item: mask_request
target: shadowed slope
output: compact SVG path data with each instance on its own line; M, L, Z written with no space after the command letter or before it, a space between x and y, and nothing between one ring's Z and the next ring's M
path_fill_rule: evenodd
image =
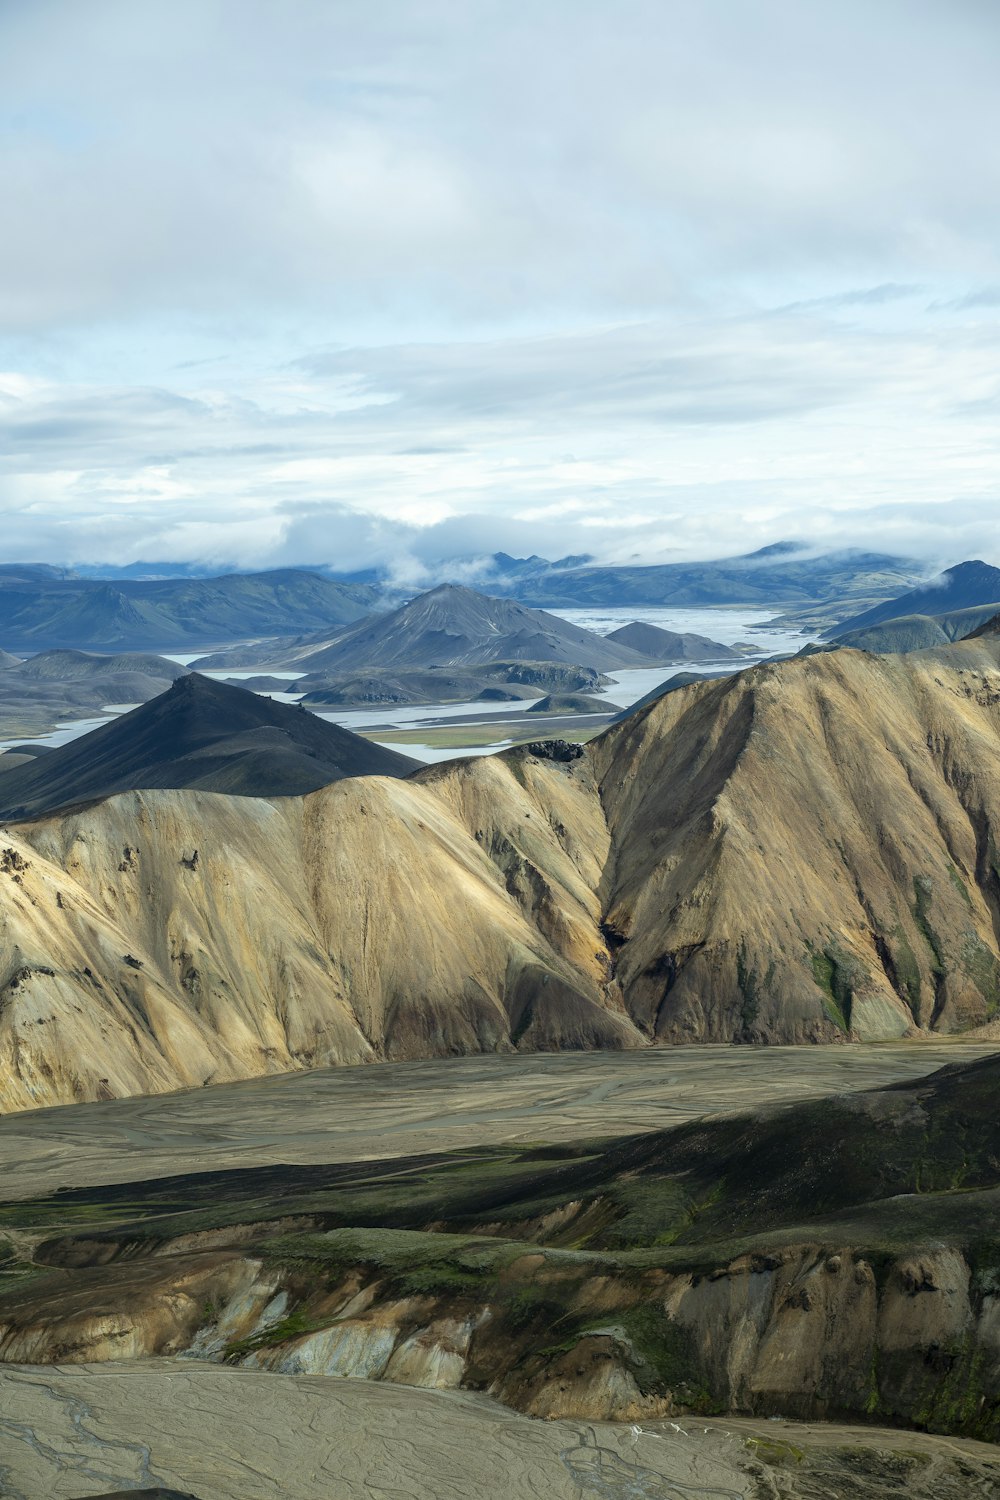
M305 793L340 777L367 774L407 775L415 763L302 710L293 709L191 672L177 678L171 689L149 703L56 750L33 765L14 770L4 779L0 817L25 817L125 790L158 787L196 787L248 796L291 795Z

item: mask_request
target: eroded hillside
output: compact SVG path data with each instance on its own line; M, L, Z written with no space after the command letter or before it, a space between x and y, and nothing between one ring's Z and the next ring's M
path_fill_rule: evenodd
M687 1040L780 1042L964 1031L989 1025L1000 1000L1000 882L995 855L1000 816L1000 682L990 641L923 655L875 657L847 650L759 668L670 693L565 762L526 750L430 768L405 781L358 777L301 797L267 801L191 792L130 792L68 814L10 828L0 839L0 1052L5 1108L164 1089L317 1064L500 1050L637 1046Z

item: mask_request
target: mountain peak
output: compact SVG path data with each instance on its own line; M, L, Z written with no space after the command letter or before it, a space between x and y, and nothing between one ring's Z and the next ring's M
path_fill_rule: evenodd
M155 788L192 788L255 797L301 795L337 779L363 775L406 776L416 768L416 763L299 707L295 708L195 673L187 673L156 698L44 756L38 762L7 772L2 780L0 818L24 818L124 791Z

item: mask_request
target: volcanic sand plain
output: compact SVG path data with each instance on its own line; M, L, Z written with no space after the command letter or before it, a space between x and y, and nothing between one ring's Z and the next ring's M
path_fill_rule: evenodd
M728 1419L644 1425L532 1421L484 1396L321 1377L273 1375L178 1358L91 1365L0 1368L0 1494L7 1500L79 1500L113 1491L166 1485L205 1500L566 1500L812 1500L844 1495L881 1500L906 1489L912 1500L1000 1499L1000 1454L985 1445L902 1432ZM868 1046L757 1048L712 1046L629 1053L482 1057L294 1073L178 1093L18 1113L0 1120L0 1168L8 1201L68 1187L284 1162L307 1164L443 1151L478 1143L557 1141L661 1129L699 1116L887 1085L998 1050L995 1045L959 1041Z
M483 1144L558 1142L666 1129L696 1117L882 1086L919 1077L950 1063L967 1062L1000 1050L999 1044L954 1040L881 1044L761 1048L714 1045L629 1052L480 1056L406 1063L318 1069L171 1093L14 1113L0 1118L0 1199L40 1197L63 1188L125 1182L196 1172L281 1164L308 1165L430 1153Z
M884 1500L905 1490L912 1500L994 1500L1000 1493L1000 1453L987 1445L884 1430L697 1418L639 1426L531 1420L479 1395L319 1377L272 1375L180 1359L54 1368L14 1367L0 1372L0 1494L9 1500L78 1500L115 1491L167 1486L203 1500L561 1500L830 1500L834 1496Z

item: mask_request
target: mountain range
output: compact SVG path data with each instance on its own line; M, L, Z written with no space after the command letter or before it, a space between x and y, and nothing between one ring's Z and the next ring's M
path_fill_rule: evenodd
M6 1106L160 1089L296 1066L518 1048L632 1047L679 1041L796 1042L962 1031L991 1024L1000 1006L1000 894L993 851L1000 841L1000 638L987 636L929 653L883 657L845 650L750 668L731 678L678 688L567 757L543 744L422 769L405 780L366 775L273 801L188 790L137 790L7 829L0 854L6 961L0 980L0 1067ZM98 795L94 748L75 743L56 793L63 802ZM169 699L204 688L191 677L132 717L160 715L161 735L170 734ZM99 749L130 729L128 717L88 737ZM137 754L120 773L137 787Z
M667 604L678 607L742 604L772 605L786 609L801 605L856 599L870 602L900 593L922 576L924 570L915 562L890 555L853 549L823 555L792 542L781 542L735 558L704 562L611 567L596 565L555 570L512 580L508 590L520 600L542 607L626 606Z
M220 577L105 581L68 576L61 570L11 566L0 570L0 641L8 652L37 651L53 647L110 650L177 649L222 644L250 636L312 631L358 620L376 606L379 594L369 586L343 584L302 570L288 569L249 575L231 574Z
M254 666L295 668L312 677L342 678L363 671L368 673L479 667L499 662L525 662L565 665L602 672L689 660L739 660L745 648L732 648L698 635L682 634L635 622L604 637L547 612L456 585L442 585L392 610L340 629L330 637L316 636L293 641L262 642L255 646L209 655L195 664L206 669Z
M780 541L748 554L704 562L620 565L603 565L590 556L567 556L554 561L535 555L519 559L501 551L486 557L443 558L429 564L427 571L438 582L469 583L494 595L508 595L538 607L591 607L631 605L711 606L732 603L773 604L784 609L849 597L871 601L904 591L925 574L922 564L896 556L851 548L823 554L802 542ZM392 591L391 573L375 568L360 572L332 574L344 581L371 583Z
M273 663L293 664L305 673L346 674L355 672L417 668L454 668L500 661L556 662L603 671L647 664L638 653L551 615L528 609L512 600L493 598L463 587L445 584L383 615L377 615L341 632L331 641L309 641Z
M58 647L111 650L219 647L252 637L297 637L334 629L399 602L399 589L373 569L363 575L329 576L327 570L289 568L251 574L228 571L213 577L191 564L153 563L116 568L60 568L38 564L0 564L0 643L12 653ZM567 557L554 564L537 557L518 559L499 554L488 564L486 586L493 593L535 606L577 607L665 604L679 607L747 603L782 607L853 602L856 610L904 591L921 575L919 567L900 558L857 550L819 556L795 543L779 543L744 556L706 563L603 567L583 557ZM466 559L457 572L469 571Z

